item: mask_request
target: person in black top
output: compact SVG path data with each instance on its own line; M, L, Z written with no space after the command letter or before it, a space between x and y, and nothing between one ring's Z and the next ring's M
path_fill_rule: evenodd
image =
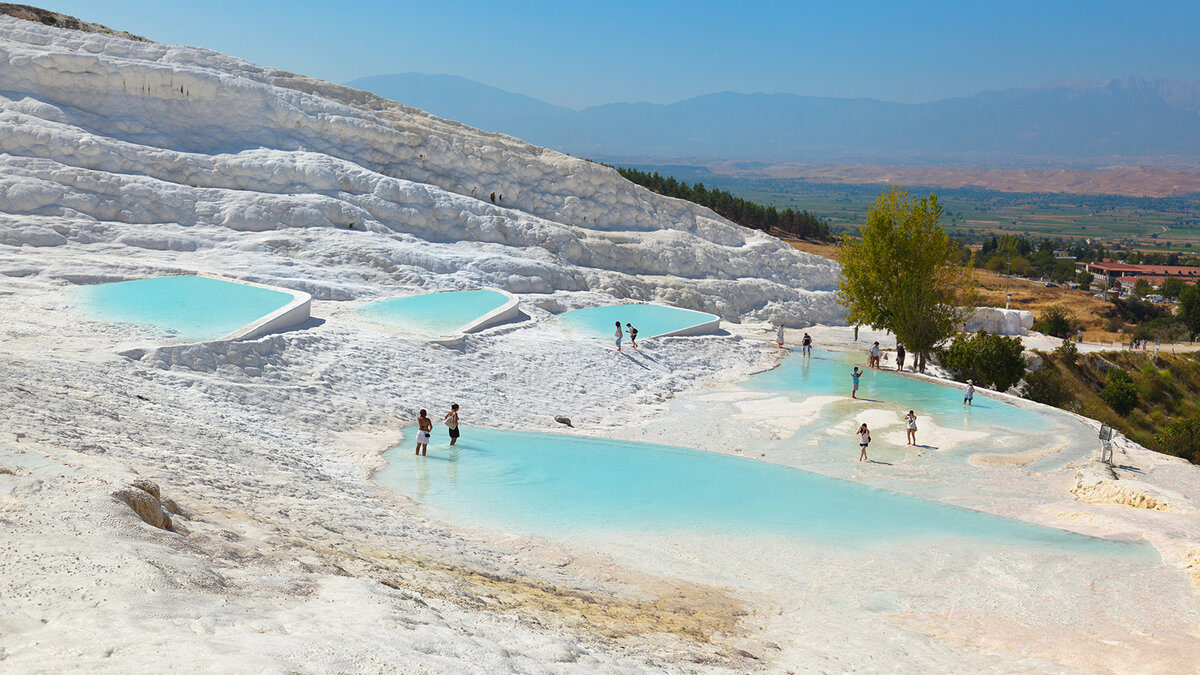
M810 335L804 332L802 343L802 356L811 356L812 343L812 339Z
M630 343L632 348L638 348L636 341L636 339L638 332L636 328L632 327L632 325L626 322L626 328L628 333L630 337Z

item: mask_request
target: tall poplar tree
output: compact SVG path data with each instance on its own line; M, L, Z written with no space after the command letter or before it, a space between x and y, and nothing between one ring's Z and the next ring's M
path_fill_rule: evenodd
M915 358L918 369L923 372L928 355L936 345L957 332L969 314L974 295L974 281L968 266L959 264L956 247L939 225L942 209L935 194L916 200L904 190L892 188L882 193L871 208L858 239L845 235L837 258L843 270L837 294L847 313L847 320L853 324L863 323L891 331Z

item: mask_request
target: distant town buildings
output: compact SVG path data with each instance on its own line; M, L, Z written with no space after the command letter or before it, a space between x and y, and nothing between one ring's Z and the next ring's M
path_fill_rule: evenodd
M1157 289L1167 278L1177 278L1188 284L1195 284L1200 278L1200 267L1184 266L1128 264L1106 260L1102 262L1076 262L1077 271L1085 271L1094 275L1096 282L1104 286L1118 285L1132 287L1139 279L1144 279Z

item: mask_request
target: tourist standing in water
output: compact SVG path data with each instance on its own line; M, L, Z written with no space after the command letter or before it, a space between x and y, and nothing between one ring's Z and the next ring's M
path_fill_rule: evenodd
M897 360L897 371L902 372L906 355L906 351L903 345L897 342L896 354Z
M868 459L867 454L867 448L871 440L869 430L866 423L862 423L859 428L857 433L860 440L860 462Z
M858 391L860 382L861 371L855 366L852 372L852 399L856 399L856 392Z
M975 389L973 385L973 380L968 379L967 382L968 385L966 391L965 389L963 404L967 406L971 406L973 401L973 397Z
M908 444L911 445L917 445L915 435L917 430L916 417L914 411L910 410L905 418L907 428Z
M777 344L781 349L784 345L784 327L780 324L777 328L776 339Z
M638 347L636 342L636 338L638 333L637 329L630 324L631 323L626 323L626 328L630 338L630 343L632 348L637 349Z
M454 446L457 440L460 436L459 425L459 416L458 411L459 407L456 403L451 405L451 410L445 415L444 419L449 431L450 445Z
M432 429L432 422L427 416L427 412L424 408L419 411L418 424L418 429L416 448L416 455L427 455L427 446L429 442Z
M811 357L812 343L812 339L810 335L806 333L804 333L802 341L802 355L807 357Z
M876 369L880 368L880 348L877 340L869 349L869 361L868 366Z
M620 352L623 335L623 331L620 322L616 320L615 324L616 328L615 335L615 343L617 351Z

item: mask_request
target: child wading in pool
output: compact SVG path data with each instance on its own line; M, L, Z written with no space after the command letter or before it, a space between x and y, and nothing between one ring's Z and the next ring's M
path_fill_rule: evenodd
M867 460L867 448L871 440L869 431L866 423L863 423L859 428L857 433L860 439L860 462Z
M857 367L854 367L852 373L852 398L856 400L856 392L858 391L859 387L861 372Z
M615 342L617 351L620 352L621 350L621 344L623 336L623 331L620 322L616 320L615 324L616 328L615 335Z
M419 411L417 441L415 454L420 455L427 455L427 446L430 439L430 434L433 426L432 422L427 416L427 412L424 408Z
M637 349L638 347L636 342L636 338L638 333L637 329L630 324L626 322L626 328L630 338L631 347Z
M451 404L451 411L446 414L444 418L449 431L450 445L454 446L457 440L460 436L459 423L458 404Z
M910 410L905 418L907 427L908 445L917 445L915 435L917 430L916 417L914 411Z
M966 390L965 389L963 404L968 406L972 406L974 390L973 381L969 379L967 382L968 386Z

